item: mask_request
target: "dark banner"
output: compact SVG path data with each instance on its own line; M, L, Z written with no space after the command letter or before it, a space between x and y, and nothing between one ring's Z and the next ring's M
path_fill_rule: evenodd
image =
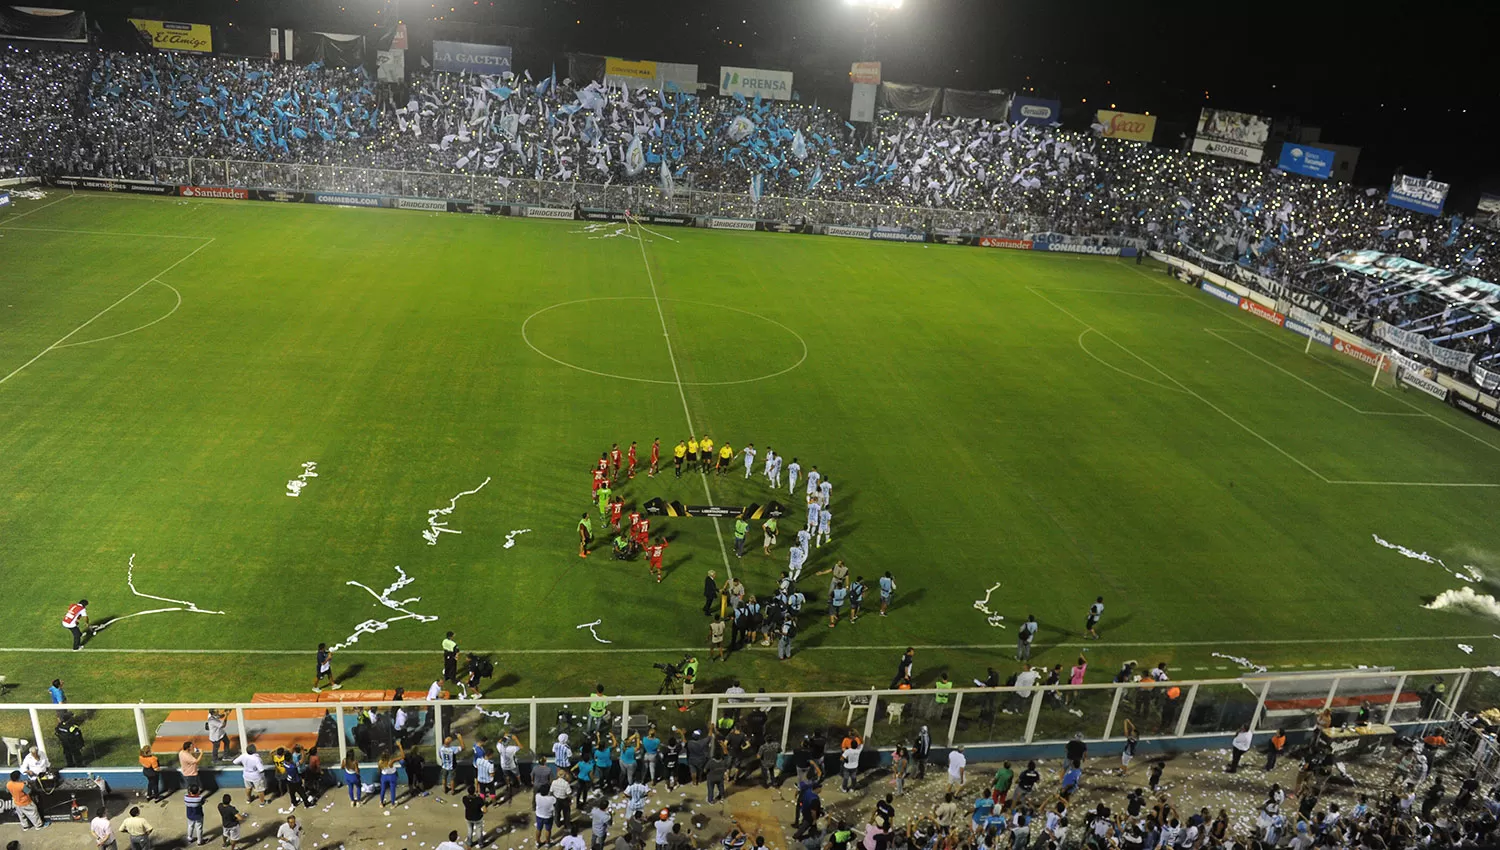
M276 190L255 190L250 193L253 200L286 203L304 202L305 198L305 193L298 191Z
M492 204L477 202L463 202L449 201L446 208L450 212L473 214L504 215L511 214L507 205L501 204Z
M365 60L363 36L316 32L297 30L294 39L295 61L299 63L321 62L328 66L347 67L362 66Z
M84 43L88 42L86 14L81 11L39 8L26 6L0 6L0 37L16 39Z
M943 92L941 88L925 86L883 82L879 89L877 104L879 108L900 113L931 113L936 111Z
M687 215L671 214L639 214L630 216L631 221L646 225L673 226L692 226L693 218ZM595 221L612 221L621 222L626 221L625 211L590 209L583 209L580 214L582 220Z
M175 195L178 191L178 186L158 184L150 181L64 176L52 181L55 185L68 188L137 193L157 195Z
M813 228L805 222L797 223L773 221L758 221L755 229L766 232L812 234Z
M956 234L932 234L927 240L934 244L939 244L969 246L979 246L979 238L975 236Z
M1477 419L1500 429L1500 417L1494 412L1472 401L1458 393L1450 393L1450 402L1458 409L1467 413Z
M980 118L996 123L1006 122L1010 116L1011 95L1007 93L995 93L980 91L968 91L947 89L943 91L942 106L942 114L960 118Z
M568 76L580 86L586 85L590 81L603 81L605 74L605 56L579 53L568 53L567 57L568 61Z

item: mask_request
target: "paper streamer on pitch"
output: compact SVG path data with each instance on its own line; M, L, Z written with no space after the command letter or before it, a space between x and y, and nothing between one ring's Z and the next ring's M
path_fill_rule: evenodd
M135 552L129 558L127 570L127 585L134 595L143 598L164 602L175 603L176 607L153 609L147 610L112 618L94 628L94 632L99 632L121 620L144 615L182 611L182 612L215 615L224 615L225 611L202 609L193 602L148 594L138 591L133 582L133 573Z
M488 477L474 489L462 492L450 499L449 507L429 510L429 528L421 533L429 545L436 546L441 533L461 534L463 532L447 527L447 521L438 518L451 515L456 508L458 500L465 496L475 494L484 488L492 479Z
M365 590L383 606L401 614L384 620L367 620L357 626L354 632L342 642L332 647L332 651L338 651L358 642L361 636L373 634L386 629L393 623L409 619L414 619L420 622L430 622L438 620L438 616L418 614L405 607L420 600L421 596L399 600L391 599L392 594L416 580L408 575L400 566L394 566L395 571L399 574L397 580L378 594L368 586L356 581L347 581L345 585L358 587Z
M997 582L987 590L983 598L975 601L973 607L988 616L987 622L993 627L999 627L1004 628L1002 621L1004 620L1003 615L992 612L988 606L990 598L994 591L1001 587L1001 583Z
M606 644L611 644L612 641L601 638L596 631L596 627L602 623L602 619L589 623L579 624L574 628L579 629L588 628L596 641Z

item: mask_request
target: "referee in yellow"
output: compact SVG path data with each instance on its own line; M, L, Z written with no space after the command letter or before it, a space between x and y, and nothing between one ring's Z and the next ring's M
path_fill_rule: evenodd
M690 436L687 443L686 452L687 461L690 463L697 463L698 459L699 447L698 441Z
M731 464L735 453L730 444L726 443L720 447L717 468L717 475L721 477L725 475Z
M701 450L698 456L700 464L700 470L706 474L711 471L714 455L714 442L706 433L699 442Z

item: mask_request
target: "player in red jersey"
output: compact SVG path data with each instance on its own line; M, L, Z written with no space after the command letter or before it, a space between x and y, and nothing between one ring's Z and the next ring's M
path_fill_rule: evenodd
M645 547L645 552L647 556L650 569L659 584L663 579L663 569L662 564L663 552L670 544L663 536L655 545Z
M627 477L631 479L635 478L637 463L637 445L636 441L632 441L628 449L627 455L628 473Z
M610 524L614 530L619 531L621 527L621 522L624 505L623 497L616 497L610 504Z
M611 470L611 481L617 481L619 477L621 466L621 460L622 454L617 443L613 443L609 453L609 459Z
M650 545L650 539L649 535L650 527L650 521L648 517L643 516L637 528L635 544L643 550Z
M643 518L639 511L633 509L628 516L629 522L628 539L630 540L632 551L638 536L638 530Z
M605 471L601 469L596 468L593 473L593 482L591 495L596 497L598 491L605 483Z
M660 438L656 437L653 441L649 458L648 477L655 477L658 471L660 455Z

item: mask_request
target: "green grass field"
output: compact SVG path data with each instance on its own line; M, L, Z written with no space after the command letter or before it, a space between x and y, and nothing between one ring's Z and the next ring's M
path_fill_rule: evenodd
M343 640L362 620L392 616L349 580L383 589L402 567L415 581L396 595L436 622L400 621L342 654L337 668L365 687L426 684L437 670L442 632L453 628L464 647L496 652L501 696L582 694L598 679L614 693L655 691L653 663L707 644L700 592L704 571L726 567L712 520L670 519L666 582L649 581L644 564L576 557L575 521L588 506L590 464L611 442L672 445L692 427L739 448L746 440L818 467L834 481L835 543L814 553L813 570L842 557L869 580L890 569L901 587L892 614L829 630L819 617L826 578L805 582L816 595L790 663L759 647L704 670L708 691L739 677L753 690L884 686L904 645L919 644L919 685L948 665L961 684L993 664L1007 673L1016 623L1035 612L1042 625L1035 661L1069 664L1081 650L1083 612L1097 594L1107 598L1102 641L1088 644L1094 682L1127 658L1172 662L1178 677L1238 675L1217 651L1280 669L1368 664L1433 667L1496 662L1490 618L1420 606L1457 582L1441 570L1376 546L1371 534L1460 563L1500 571L1493 511L1500 479L1500 435L1421 395L1370 386L1370 369L1175 283L1157 267L1110 259L699 230L592 239L580 224L306 206L59 195L13 207L0 235L0 556L8 599L0 630L0 665L25 701L43 701L46 680L63 676L74 701L225 700L308 687L316 642ZM137 589L227 613L161 613L117 622L76 655L58 621L69 602L87 595L95 621L165 604L130 595L125 570L133 552ZM705 501L702 478L633 480L625 497ZM752 592L766 592L785 563L786 535L776 558L728 559ZM708 483L717 504L761 503L771 494L736 473ZM461 500L437 546L426 545L427 512L489 477L490 486ZM992 629L972 603L999 581L992 603L1010 626ZM311 459L320 473L295 500L284 486ZM574 625L600 619L605 646Z

